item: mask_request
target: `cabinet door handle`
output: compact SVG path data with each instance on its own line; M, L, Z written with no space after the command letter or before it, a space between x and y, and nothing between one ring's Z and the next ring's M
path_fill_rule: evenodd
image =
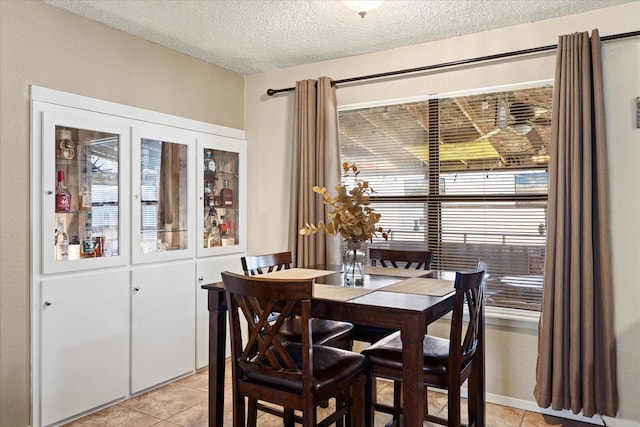
M134 292L138 292L140 291L140 287L137 286L133 288Z
M204 279L201 275L198 279L198 281L202 282Z
M55 193L53 191L49 190L47 191L47 195L52 195Z
M43 305L46 307L48 307L52 305L52 302L50 301L45 301Z

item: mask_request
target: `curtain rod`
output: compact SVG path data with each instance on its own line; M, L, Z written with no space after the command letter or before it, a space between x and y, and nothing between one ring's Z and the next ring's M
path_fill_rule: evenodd
M408 69L394 71L336 80L331 83L336 86L341 84L393 76L431 70L456 66L510 57L548 51L553 50L557 48L557 44L544 46L514 51L472 58L431 65ZM640 36L640 30L601 37L601 41L606 41L637 36ZM296 87L289 87L278 89L268 89L266 93L269 96L284 92L294 91Z

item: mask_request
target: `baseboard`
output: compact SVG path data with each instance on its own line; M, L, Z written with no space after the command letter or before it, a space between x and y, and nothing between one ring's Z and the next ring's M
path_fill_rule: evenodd
M486 402L506 406L517 408L529 411L557 417L579 421L585 423L602 426L613 427L640 427L640 422L636 421L597 415L590 418L579 414L575 414L569 410L556 411L549 408L540 408L535 401L522 400L489 393L486 393Z
M574 414L569 410L556 411L549 408L540 408L535 401L531 401L513 398L495 394L487 393L485 394L486 403L490 403L515 408L522 409L528 411L561 418L579 421L584 423L609 427L640 427L640 422L637 421L598 415L590 418L579 414ZM466 388L462 388L461 393L462 397L466 398L468 397ZM433 388L434 391L438 391L446 394L446 390Z

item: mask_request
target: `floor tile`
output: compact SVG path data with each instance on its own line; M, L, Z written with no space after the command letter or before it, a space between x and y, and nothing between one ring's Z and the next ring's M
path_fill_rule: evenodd
M135 397L121 403L125 407L139 411L156 417L162 419L166 419L199 403L207 400L208 394L207 392L172 383L157 389Z
M64 427L146 427L155 426L161 419L135 410L129 409L121 405L117 404L67 424Z
M592 426L595 424L586 423L574 420L571 420L563 418L540 414L541 413L526 412L520 427L538 427L551 426L574 427L583 427Z
M208 372L208 368L205 368L192 375L190 375L182 379L175 382L175 384L197 389L203 391L208 392L208 381L209 377Z
M208 401L203 401L167 419L170 422L182 427L208 427Z

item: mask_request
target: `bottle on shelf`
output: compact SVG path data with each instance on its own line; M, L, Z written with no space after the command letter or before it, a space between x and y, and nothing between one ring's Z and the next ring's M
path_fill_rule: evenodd
M56 212L70 212L71 204L71 195L66 186L65 181L65 175L64 171L58 169L57 174L57 186L56 190L55 197Z
M221 206L228 207L233 207L233 192L230 187L229 189L229 184L228 179L224 179L224 187L221 189L220 194L220 202Z
M207 181L205 186L204 195L204 205L205 207L214 205L214 191L213 182L211 181Z
M79 220L83 226L82 228L79 228L80 236L80 241L81 245L80 250L80 258L92 258L96 256L95 249L95 243L92 237L93 232L92 225L92 213L88 211L88 213L81 215Z
M224 234L221 239L221 242L222 246L226 246L235 245L235 235L232 226L231 222L228 216L227 217L225 221L221 217L221 221L224 221L224 230L225 230Z
M67 233L65 231L65 222L63 217L59 217L55 236L56 252L56 261L65 261L69 259L69 241Z
M80 258L80 243L77 236L75 235L74 234L69 242L69 255L68 259L71 260L75 260Z
M214 247L221 246L221 238L219 228L216 220L215 215L213 215L211 221L211 231L209 235L209 243L208 247Z
M226 229L225 216L223 215L220 216L220 220L218 223L219 234L222 240L224 238L226 231Z
M211 150L205 150L204 170L206 171L215 172L216 170L216 165L214 160L213 159Z
M90 212L92 205L91 192L91 188L89 183L89 179L86 166L84 167L82 173L82 182L79 187L78 200L78 210L82 212Z

